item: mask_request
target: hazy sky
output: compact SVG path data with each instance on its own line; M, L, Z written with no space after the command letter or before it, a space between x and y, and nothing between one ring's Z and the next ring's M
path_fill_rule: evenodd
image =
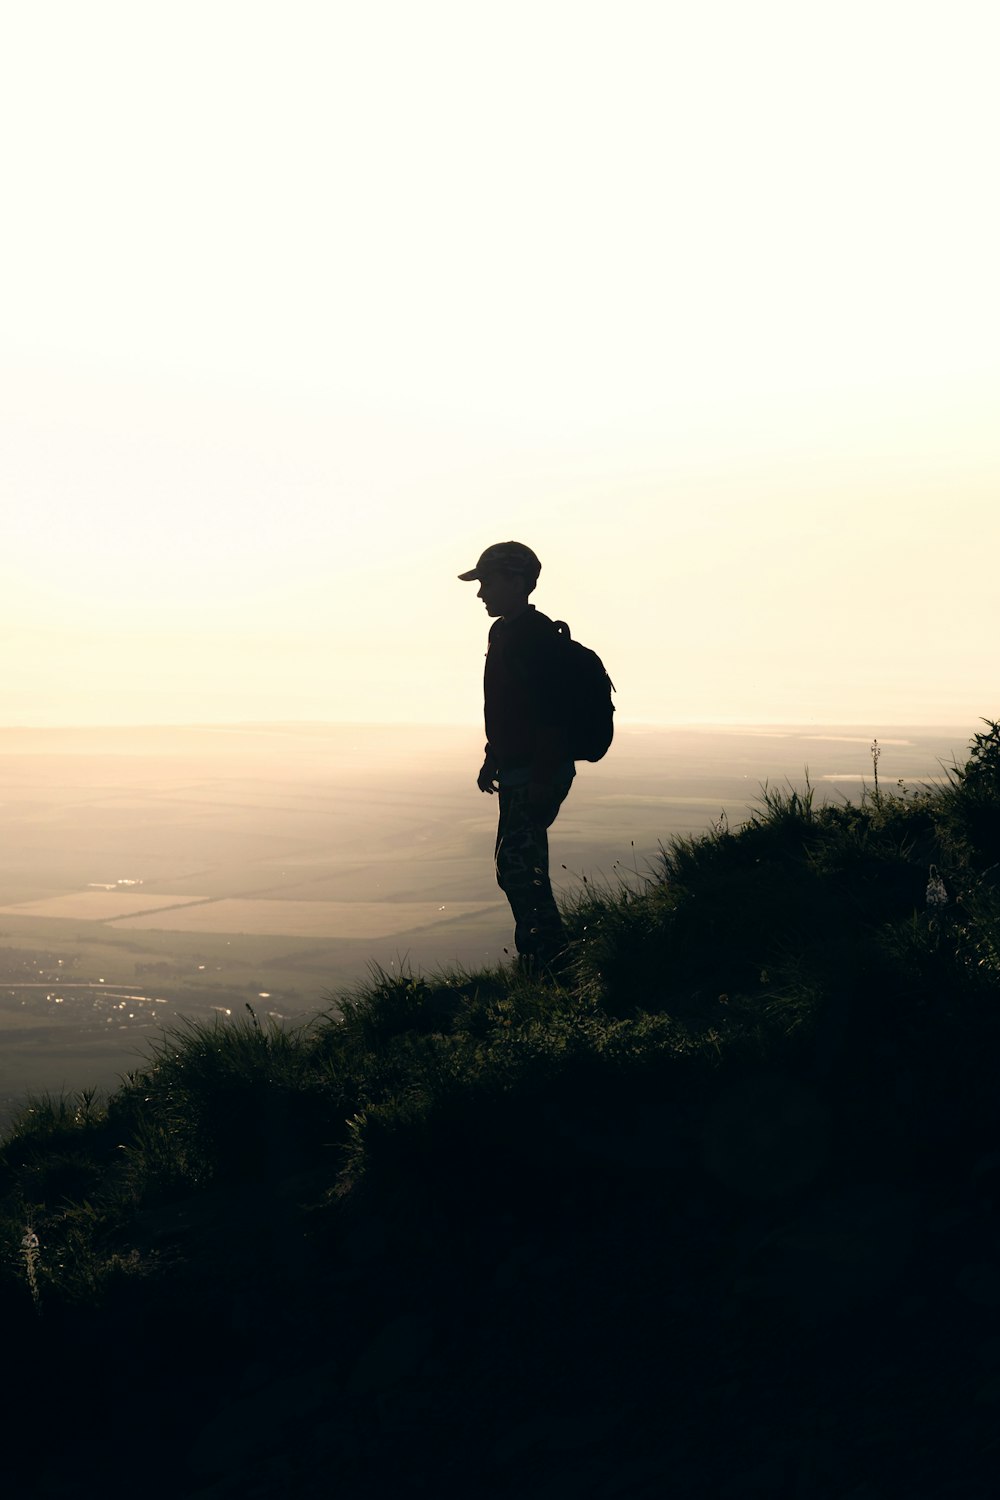
M302 719L467 721L479 714L486 615L458 574L493 540L525 540L544 561L536 602L600 650L616 683L623 721L961 723L999 714L1000 230L996 189L1000 15L994 3L556 0L303 3L299 0L36 0L4 6L0 43L3 237L0 330L0 473L6 534L0 558L0 724Z

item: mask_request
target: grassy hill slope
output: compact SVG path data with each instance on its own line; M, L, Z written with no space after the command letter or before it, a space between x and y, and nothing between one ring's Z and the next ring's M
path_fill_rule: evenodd
M768 790L748 823L669 844L656 871L585 892L565 914L572 942L559 972L530 978L509 970L373 976L314 1025L287 1031L257 1021L180 1027L113 1096L31 1101L0 1148L1 1307L17 1366L8 1405L11 1475L22 1465L36 1495L78 1494L81 1472L103 1491L222 1497L333 1494L625 1497L674 1495L855 1497L992 1494L1000 1457L995 1424L1000 1397L1000 1145L995 1070L1000 1028L1000 727L989 721L944 787L865 792L860 802L815 807L809 794ZM59 1450L26 1436L39 1424L61 1434Z

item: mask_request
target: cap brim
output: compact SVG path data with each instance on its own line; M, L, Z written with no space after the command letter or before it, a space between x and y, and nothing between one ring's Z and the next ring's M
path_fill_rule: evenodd
M476 569L468 572L458 575L459 581L474 581L478 579L479 575Z

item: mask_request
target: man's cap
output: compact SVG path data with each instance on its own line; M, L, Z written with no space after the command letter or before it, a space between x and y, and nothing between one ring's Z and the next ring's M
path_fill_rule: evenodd
M491 545L481 554L475 568L457 576L463 581L482 580L484 575L497 570L523 574L537 581L542 566L537 556L529 547L514 541Z

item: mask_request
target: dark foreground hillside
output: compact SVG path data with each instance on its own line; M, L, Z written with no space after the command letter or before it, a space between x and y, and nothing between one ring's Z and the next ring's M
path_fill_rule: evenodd
M672 844L651 875L586 893L567 917L573 940L560 973L527 978L506 970L373 978L320 1023L295 1033L243 1022L181 1029L112 1097L33 1102L0 1149L4 1259L0 1298L7 1353L4 1474L36 1495L545 1497L782 1496L838 1500L993 1496L1000 1488L1000 1151L996 1073L1000 1036L1000 728L989 722L945 787L867 793L859 804L815 807L807 794L767 792L750 823Z

